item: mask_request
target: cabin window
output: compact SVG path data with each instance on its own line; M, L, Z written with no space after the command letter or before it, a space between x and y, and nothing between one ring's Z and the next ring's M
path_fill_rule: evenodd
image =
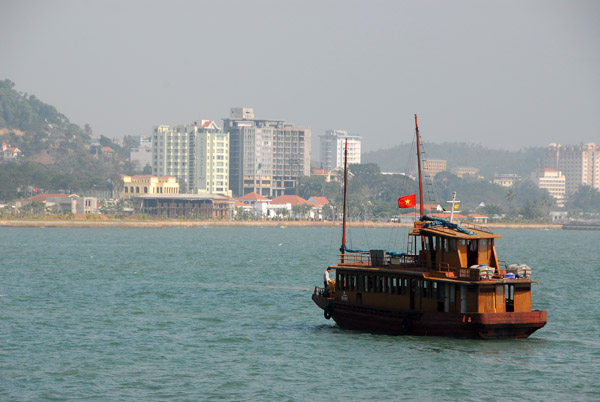
M436 242L436 245L434 250L442 250L442 238L438 237L435 238Z
M429 292L428 294L429 289L429 285L428 287L429 281L424 281L423 286L423 297L429 297Z
M438 296L438 284L437 282L433 282L432 284L431 291L431 297L433 298L437 298Z
M372 276L365 276L366 281L365 286L367 292L374 292L374 288L375 286L374 281L374 277Z
M479 252L486 253L487 253L488 247L488 239L480 239L479 242Z
M450 252L456 252L457 250L457 248L456 239L448 239L448 247Z
M448 248L448 239L446 238L442 238L442 240L443 248L444 252L448 252L449 251Z

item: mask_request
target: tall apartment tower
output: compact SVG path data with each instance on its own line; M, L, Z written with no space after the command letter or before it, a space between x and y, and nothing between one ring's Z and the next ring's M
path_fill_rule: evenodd
M359 135L353 134L348 134L348 132L343 130L327 130L325 134L320 136L320 158L322 165L322 169L329 171L344 165L344 152L346 139L348 143L348 164L361 164L361 143L362 139Z
M153 161L152 168L153 174L157 176L175 176L180 186L180 192L189 194L208 193L230 196L229 183L229 135L221 130L213 121L203 120L184 126L178 126L173 128L163 125L154 127L152 146Z
M289 193L294 193L299 177L310 175L310 164L311 130L307 128L298 128L282 120L256 119L252 108L231 108L230 118L224 118L224 131L230 134L230 188L235 196L242 196L251 192L255 192L263 196L272 198Z
M566 194L570 195L576 192L580 186L585 185L590 186L595 189L600 190L600 149L593 143L577 146L565 146L553 143L546 148L544 156L544 168L554 169L562 172L566 180Z

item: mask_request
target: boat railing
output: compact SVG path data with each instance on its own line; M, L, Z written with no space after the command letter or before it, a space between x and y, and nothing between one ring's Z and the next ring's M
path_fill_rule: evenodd
M451 272L452 269L451 269L449 264L447 263L439 262L437 265L437 271L444 272Z
M358 265L371 266L371 256L369 252L348 252L343 254L339 254L340 260L340 265L348 264L351 265Z
M461 223L460 226L466 229L473 229L487 233L493 234L493 233L488 227L472 223Z
M322 287L315 286L314 290L314 294L320 296L326 296L326 293L328 293L326 288Z

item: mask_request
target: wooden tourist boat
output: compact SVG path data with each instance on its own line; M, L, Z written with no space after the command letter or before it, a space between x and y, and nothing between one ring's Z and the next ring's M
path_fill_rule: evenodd
M315 287L312 299L324 312L325 318L334 320L340 328L400 334L445 336L475 338L526 338L547 323L547 311L532 310L531 286L535 281L531 279L531 269L524 265L509 264L499 260L494 241L501 237L485 227L465 224L460 226L447 220L429 218L423 214L418 123L415 115L419 177L421 216L409 233L408 251L400 254L381 250L359 251L347 249L345 243L346 215L346 187L344 191L344 218L340 262L330 266L335 275L335 286Z

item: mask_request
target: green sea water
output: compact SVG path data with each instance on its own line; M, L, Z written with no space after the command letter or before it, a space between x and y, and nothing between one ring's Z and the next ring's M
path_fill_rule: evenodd
M59 228L0 228L0 401L166 401L222 400L227 401L359 401L367 400L422 401L600 401L600 231L560 231L504 230L496 246L502 260L531 265L534 279L533 308L548 310L549 324L528 339L488 341L426 337L380 335L338 329L310 300L314 285L321 285L325 265L336 261L340 229L312 228L65 229ZM406 246L406 230L354 228L349 235L351 248L381 248L403 252Z

